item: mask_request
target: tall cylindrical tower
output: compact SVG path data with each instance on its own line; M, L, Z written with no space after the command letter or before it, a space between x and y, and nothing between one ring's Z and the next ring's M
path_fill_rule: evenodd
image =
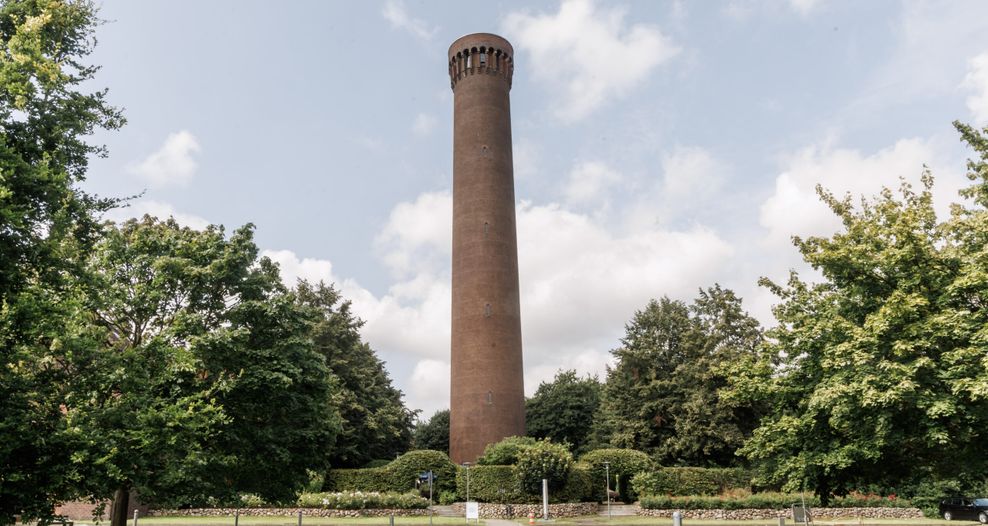
M450 457L456 463L471 462L481 455L486 445L506 437L525 434L523 372L509 95L513 71L513 49L508 41L494 34L479 33L463 36L449 47L448 64L454 98L453 195L451 378Z

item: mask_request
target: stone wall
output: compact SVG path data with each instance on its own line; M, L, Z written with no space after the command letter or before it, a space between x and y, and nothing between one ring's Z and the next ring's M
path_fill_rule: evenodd
M671 517L674 511L681 511L683 518L694 519L749 520L758 519L771 519L780 517L791 518L792 514L791 509L748 509L730 510L716 509L694 510L652 509L638 509L638 515L652 517ZM869 508L811 508L810 512L813 519L828 518L857 518L880 519L904 519L923 518L922 512L917 508L871 507Z
M478 503L480 518L491 519L507 519L528 517L530 513L537 517L542 517L543 508L541 504L510 504ZM594 515L598 514L599 504L594 502L588 503L565 503L549 505L549 518L572 517ZM461 502L449 506L460 516L465 516L465 504Z
M313 508L239 508L240 516L297 516L301 510L303 517L368 517L401 516L420 516L429 514L427 509L372 509L348 510ZM156 509L149 512L149 516L183 516L204 517L221 516L232 517L238 510L234 508L200 508L196 509Z

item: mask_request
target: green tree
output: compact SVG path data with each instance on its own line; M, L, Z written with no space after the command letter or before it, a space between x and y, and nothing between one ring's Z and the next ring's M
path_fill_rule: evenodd
M25 0L0 3L0 226L0 479L0 523L10 523L17 514L25 520L50 517L55 502L77 495L78 477L71 456L75 441L60 410L65 398L66 373L60 364L65 354L88 337L73 330L71 321L78 304L71 295L72 277L77 273L78 255L88 249L99 229L93 216L113 205L113 201L98 199L81 191L76 184L84 178L89 158L106 154L104 148L84 140L98 129L116 130L124 121L119 111L106 103L106 90L88 91L98 68L84 63L94 44L93 31L98 22L93 3L82 1Z
M716 285L699 293L691 306L666 298L651 302L629 322L622 347L613 352L618 364L609 370L597 419L596 440L617 447L644 451L663 464L710 465L729 465L737 461L734 454L754 426L758 411L755 405L720 397L720 390L728 385L723 365L754 353L763 338L758 322L743 310L740 299L731 291Z
M338 390L322 356L314 350L309 335L318 320L281 284L276 265L258 255L249 224L226 237L221 226L198 231L148 217L108 228L89 259L88 316L80 325L100 337L90 349L68 355L64 366L74 374L65 408L69 427L84 445L71 454L85 476L80 483L96 498L114 497L113 526L125 524L128 491L135 488L146 501L177 505L202 505L211 497L224 501L241 492L257 493L269 501L292 501L308 480L307 470L324 470L326 450L330 449L340 426L331 398Z
M564 486L574 462L573 457L566 446L562 444L555 444L548 440L542 440L520 450L514 468L522 490L529 494L540 494L542 490L542 479L548 480L549 491L558 490Z
M988 466L988 360L986 356L988 306L988 133L955 123L963 138L981 157L968 163L968 177L975 183L960 193L974 203L954 206L949 220L938 223L931 200L932 176L924 170L920 193L903 183L898 196L886 188L879 197L853 205L850 196L840 199L818 188L819 195L843 221L843 230L830 237L794 238L805 260L823 275L821 283L805 283L794 272L785 286L762 280L782 301L773 310L779 322L759 356L749 356L734 367L732 397L767 402L772 408L741 452L760 465L763 477L792 489L809 486L824 500L866 483L890 485L951 475L981 479Z
M486 445L483 453L477 460L477 464L482 465L513 465L517 463L521 452L537 444L536 439L528 436L509 436L495 443Z
M316 349L325 359L328 366L340 384L340 389L335 392L333 401L343 420L343 426L334 448L327 450L329 464L334 468L357 468L374 459L389 459L408 450L411 445L415 414L404 405L401 391L394 387L383 362L379 359L369 345L361 340L359 329L363 322L352 314L349 301L342 301L338 291L322 283L315 285L300 280L295 290L300 304L318 314L319 320L310 333Z
M427 421L417 423L414 430L413 437L413 443L415 448L421 450L426 450L449 451L449 439L450 413L449 409L444 409L436 412Z
M594 377L579 378L575 370L558 371L552 382L542 382L533 397L526 401L526 425L528 435L537 438L547 438L558 443L568 443L575 455L585 451L590 438L591 424L600 404L601 383Z

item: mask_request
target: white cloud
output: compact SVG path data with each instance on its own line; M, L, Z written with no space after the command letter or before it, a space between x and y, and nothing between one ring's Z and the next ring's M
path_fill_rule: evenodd
M526 11L511 12L504 18L503 29L518 49L529 52L526 66L536 79L562 94L556 116L565 121L576 121L586 116L609 100L622 96L640 84L654 68L675 56L681 50L654 25L636 24L626 28L624 21L625 10L619 8L596 8L591 0L565 0L556 14L532 14Z
M705 197L714 193L721 187L727 167L702 148L677 146L673 151L663 155L662 160L663 178L662 191L664 196L676 202L695 201L699 197Z
M104 218L112 221L119 222L132 218L139 218L148 215L162 219L172 217L182 226L202 231L212 223L205 218L192 214L179 212L170 204L164 202L152 200L138 200L131 203L127 206L114 209L106 213Z
M949 202L956 199L956 190L963 184L959 175L936 165L938 161L937 153L931 142L918 139L901 139L894 144L871 155L863 155L860 151L849 149L834 149L828 146L811 146L800 151L785 161L782 173L777 176L773 194L761 205L760 222L768 231L768 241L776 243L787 243L793 234L805 237L830 235L841 227L840 221L816 195L815 187L818 183L838 197L849 192L856 201L862 196L869 198L877 196L883 187L898 189L901 177L921 189L919 178L925 164L931 166L937 181L934 196L938 212L946 213Z
M420 419L425 420L429 418L438 410L448 408L450 398L450 363L446 360L425 359L418 362L410 376L410 384L408 390L410 397L418 402L416 408L421 409Z
M976 124L980 126L988 124L988 51L986 51L968 60L968 72L962 85L975 92L966 99L967 106L971 112Z
M408 12L404 3L400 0L388 0L385 4L382 10L382 16L391 23L392 28L405 30L417 38L428 41L434 37L438 30L436 27L430 27L428 23L421 19L416 18Z
M564 194L568 202L574 204L590 204L606 202L606 194L611 186L621 181L621 176L604 163L592 161L578 163L571 171L564 189Z
M332 273L332 265L331 261L309 258L299 258L292 250L262 250L261 257L267 257L279 265L282 281L289 286L294 286L300 278L314 284L321 281L327 284L335 284L337 280Z
M170 134L162 146L156 151L139 163L130 165L127 170L147 180L154 187L162 187L170 185L184 186L194 177L198 165L193 155L200 151L200 146L194 135L185 130Z
M383 253L383 259L394 275L402 277L421 272L436 269L440 260L447 263L451 249L452 215L452 200L449 192L432 192L419 195L415 202L407 203L400 203L394 207L386 224L376 239L377 249Z
M807 16L817 7L822 3L821 0L789 0L789 6L801 16Z
M436 118L429 114L419 113L416 117L412 127L412 131L416 136L423 137L430 135L437 125L438 123Z

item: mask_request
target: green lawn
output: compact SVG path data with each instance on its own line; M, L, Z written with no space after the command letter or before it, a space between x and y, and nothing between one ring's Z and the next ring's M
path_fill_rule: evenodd
M546 522L540 520L536 522L545 526L605 526L609 525L620 526L635 526L639 525L672 526L672 518L644 517L632 517L626 516L609 518L598 516L582 517L557 519ZM817 520L813 522L814 526L906 526L910 525L919 526L982 526L976 521L946 521L939 519L924 519L861 519L860 523L857 519ZM778 526L778 519L738 520L682 519L683 526ZM516 524L528 526L528 519L515 519ZM786 526L796 526L792 519L786 519Z
M139 526L206 526L233 525L233 516L221 517L201 517L171 516L169 517L148 517L139 519ZM340 526L353 525L358 526L389 525L389 517L332 518L303 516L303 526ZM297 526L297 515L271 516L246 516L240 515L239 524L245 526ZM395 517L395 524L403 526L428 526L430 522L428 515L409 517ZM433 516L432 524L441 526L460 525L464 524L465 519ZM75 525L86 524L92 524L91 521L75 521ZM105 526L109 524L108 518L100 525ZM132 526L132 520L127 523Z

